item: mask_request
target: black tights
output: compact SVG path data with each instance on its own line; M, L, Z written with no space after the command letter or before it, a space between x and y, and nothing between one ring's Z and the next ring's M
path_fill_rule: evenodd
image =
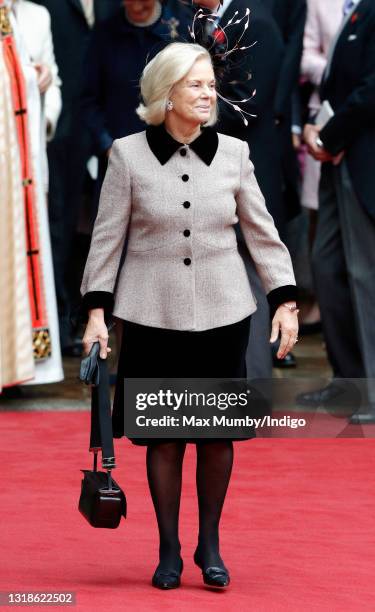
M182 479L182 471L183 461L186 445L183 440L151 444L147 448L146 462L148 481L157 519L160 539L159 553L160 559L159 569L180 569L179 559L181 547L178 532L179 515ZM197 458L196 479L199 513L198 553L200 561L206 567L214 565L224 567L219 551L219 524L222 510L231 474L233 462L233 441L224 439L219 441L198 441L196 445L197 451Z

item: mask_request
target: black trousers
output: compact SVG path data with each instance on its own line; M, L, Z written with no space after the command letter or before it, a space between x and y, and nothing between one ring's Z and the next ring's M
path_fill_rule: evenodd
M373 382L375 378L375 327L374 323L375 301L375 223L361 206L354 193L345 160L337 168L331 164L323 164L320 186L319 208L317 232L313 252L313 271L321 314L328 355L335 377L352 378L368 378L368 390L370 403L375 403L375 390Z
M112 419L114 438L124 437L124 379L131 378L246 378L246 353L249 337L251 316L233 324L199 332L161 329L124 321L122 343L120 353ZM131 439L134 444L146 445L150 442L146 439Z
M75 295L79 294L79 283L73 290L67 277L72 277L69 267L74 249L74 238L82 202L86 172L86 163L89 157L90 147L90 137L88 131L82 128L79 115L75 112L70 113L68 108L63 114L58 124L56 137L48 144L49 182L49 221L55 282L58 310L61 346L64 348L72 344L70 314L79 303L75 303Z

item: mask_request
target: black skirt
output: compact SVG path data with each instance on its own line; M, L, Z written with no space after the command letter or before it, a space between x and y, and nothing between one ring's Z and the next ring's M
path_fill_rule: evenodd
M146 326L123 320L123 333L119 361L112 416L113 434L116 439L124 436L124 379L129 378L246 378L246 353L249 337L251 315L241 321L233 324L199 332L171 330ZM135 445L143 445L172 441L171 438L156 439L138 438L129 438ZM198 443L203 439L191 439L185 438L185 442ZM233 438L237 440L246 440L251 438Z

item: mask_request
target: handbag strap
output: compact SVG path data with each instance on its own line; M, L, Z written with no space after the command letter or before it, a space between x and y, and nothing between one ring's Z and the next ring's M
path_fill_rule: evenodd
M109 470L116 468L115 462L112 425L109 377L108 368L106 359L101 359L98 353L97 358L98 377L96 385L92 387L91 404L91 420L90 443L90 451L96 452L100 447L102 451L102 468Z

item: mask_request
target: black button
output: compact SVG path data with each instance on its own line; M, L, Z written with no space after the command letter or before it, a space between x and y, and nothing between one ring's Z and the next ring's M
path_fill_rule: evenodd
M189 201L185 201L183 204L184 208L186 208L186 209L190 207L190 205L191 205Z
M184 260L184 264L188 266L191 264L191 259L189 258L185 258Z
M189 237L190 235L190 230L186 229L187 230L184 230L183 234L185 237Z
M182 175L182 179L185 183L186 182L189 180L189 176L187 174L183 174L185 175Z
M184 157L184 155L185 157L187 153L186 149L181 149L180 151L180 155Z

